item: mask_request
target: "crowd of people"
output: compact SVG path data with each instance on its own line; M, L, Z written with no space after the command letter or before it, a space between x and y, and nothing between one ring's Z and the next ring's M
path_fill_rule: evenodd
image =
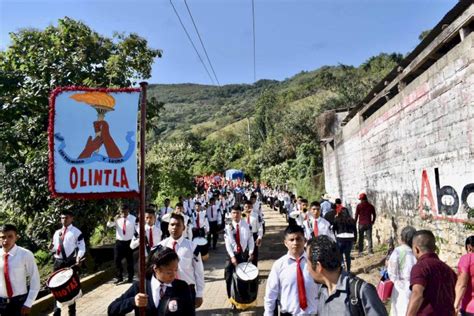
M224 276L228 298L234 309L246 309L256 298L259 279L243 283L236 275L243 267L258 267L259 249L264 244L265 224L262 207L265 203L285 217L288 223L283 241L288 252L274 262L266 283L264 303L264 315L388 315L387 311L374 286L351 273L352 252L355 247L359 257L363 257L366 238L368 255L373 254L372 229L376 219L376 211L365 193L361 193L355 213L339 199L331 201L326 194L318 201L309 201L303 197L296 197L291 192L264 187L247 182L229 185L212 177L211 183L199 181L197 194L179 198L173 207L167 198L161 208L151 204L145 209L146 281L146 293L140 293L138 283L134 281L135 263L133 251L140 245L137 230L138 218L132 214L129 203L122 203L118 214L107 222L107 226L115 230L115 246L116 284L131 283L130 288L108 306L108 315L122 315L145 308L147 315L192 315L204 303L204 260L217 248L220 235L223 231L226 257ZM387 274L394 284L389 310L391 315L474 315L474 262L471 263L474 250L474 235L466 240L466 254L460 258L457 273L438 258L435 237L432 232L407 226L400 231L399 244L387 257ZM5 224L0 228L0 315L28 315L40 288L39 274L33 254L28 250L17 245L18 233L15 225ZM54 272L68 267L78 271L87 250L81 231L73 225L74 215L71 211L62 211L60 219L62 227L53 234L50 250L54 257ZM66 305L70 316L76 314L75 301L68 304L55 303L54 315L60 315L62 307ZM123 258L127 263L124 277Z

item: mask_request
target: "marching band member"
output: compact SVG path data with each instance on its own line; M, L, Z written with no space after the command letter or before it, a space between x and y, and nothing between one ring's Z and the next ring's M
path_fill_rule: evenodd
M83 235L79 229L72 225L73 219L73 212L68 210L62 210L60 217L62 227L54 233L52 242L50 248L54 255L54 266L53 270L56 271L64 268L71 267L75 265L79 266L82 258L84 258L86 248ZM76 315L76 304L74 303L68 306L69 315ZM56 303L55 306L53 315L57 316L61 315L61 309Z
M34 256L31 251L16 245L18 238L17 229L14 225L6 224L0 227L0 240L1 244L0 253L0 275L4 276L0 278L0 315L5 316L14 316L27 315L30 313L31 307L40 289L40 277ZM27 279L29 279L29 289L27 286Z
M156 214L153 208L149 207L145 209L145 239L146 255L148 255L151 249L157 245L162 239L162 232L160 226L156 222ZM138 232L135 232L135 235L131 242L130 249L136 249L139 245L139 237Z
M195 301L195 307L197 308L201 306L203 302L204 284L204 270L201 255L197 252L196 254L196 245L190 240L185 238L183 233L185 228L184 221L184 216L172 212L169 224L170 237L167 238L160 242L160 246L165 246L174 250L178 255L179 259L177 278L184 281L188 284L191 291L192 301Z
M288 250L288 253L277 260L273 265L267 281L264 302L264 316L273 316L276 309L278 300L280 304L280 316L305 315L313 315L317 313L317 296L319 291L320 285L316 284L307 269L306 265L308 264L305 249L305 240L303 227L293 225L286 227L284 243Z
M207 218L206 211L205 209L201 208L201 203L199 202L195 202L195 211L193 215L193 239L197 237L206 237L209 232L209 222Z
M261 246L263 235L263 231L262 218L260 214L259 214L253 209L251 201L246 201L244 205L245 220L249 226L252 234L255 245L253 253L253 258L252 262L256 267L258 263L258 259L259 247Z
M114 255L114 259L117 271L117 276L115 282L117 284L123 282L123 272L122 259L126 257L128 277L127 283L133 283L134 271L133 252L130 247L131 241L135 233L136 216L129 214L129 205L124 203L121 206L120 214L111 219L107 223L108 228L115 228L116 232L116 241Z
M168 198L167 197L164 201L164 207L161 208L159 214L160 226L163 236L163 238L165 238L169 236L168 227L168 222L163 220L163 217L168 214L172 212L174 210L169 206L170 204L170 199Z
M175 206L175 210L172 212L174 213L182 215L184 219L185 228L184 229L184 235L186 239L192 240L193 236L192 229L193 227L190 216L188 216L185 212L185 211L184 207L182 203L177 203Z
M294 210L290 213L290 217L294 219L296 224L297 225L303 227L304 221L307 220L308 216L309 216L308 211L308 203L307 199L302 198L299 200L299 204L296 205L296 210Z
M237 265L245 261L253 261L254 241L250 229L247 223L243 220L240 206L234 205L231 210L231 222L226 225L225 234L225 244L228 257L225 269L225 277L227 293L229 300L231 297L231 290L232 276Z
M308 216L306 220L304 221L303 226L305 233L305 239L309 240L320 235L326 235L335 241L335 237L331 229L331 224L321 216L321 210L319 202L315 201L310 204L310 212L311 216Z
M216 249L218 238L218 233L220 224L221 225L222 221L221 210L216 206L216 202L214 197L211 197L209 201L209 205L207 209L207 217L209 221L210 229L208 236L208 241L209 247L211 244L211 235L212 237L212 249Z
M108 310L108 316L115 316L124 315L133 311L138 316L140 307L146 307L146 316L158 315L163 316L178 315L195 316L195 308L193 304L189 304L191 297L191 293L188 285L183 281L176 278L180 259L174 251L166 247L159 246L154 249L147 262L146 281L146 293L139 293L139 285L137 281L123 294L109 305Z

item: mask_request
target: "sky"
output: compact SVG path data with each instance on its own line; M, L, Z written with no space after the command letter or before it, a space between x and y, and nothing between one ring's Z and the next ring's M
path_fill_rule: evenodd
M255 47L256 65L254 78L252 0L186 0L204 44L220 85L235 83L252 83L256 80L265 79L283 80L303 71L311 71L325 65L344 64L358 66L372 56L383 52L390 53L395 52L406 54L415 48L419 42L418 36L422 31L433 28L458 0L254 0L255 24ZM6 50L9 44L9 32L17 32L23 28L36 28L41 30L50 25L57 25L57 20L66 16L83 22L103 36L111 37L114 32L127 33L136 33L148 40L150 47L163 50L163 57L155 60L149 83L187 83L216 84L216 80L209 77L187 37L169 0L94 0L0 0L0 50ZM208 69L212 73L183 0L171 0Z

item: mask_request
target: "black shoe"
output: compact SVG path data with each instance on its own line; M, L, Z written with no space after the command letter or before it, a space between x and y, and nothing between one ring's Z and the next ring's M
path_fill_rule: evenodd
M113 283L116 285L118 285L122 283L123 281L123 279L121 278L115 278Z
M128 278L126 283L133 283L134 279L133 281L133 278Z

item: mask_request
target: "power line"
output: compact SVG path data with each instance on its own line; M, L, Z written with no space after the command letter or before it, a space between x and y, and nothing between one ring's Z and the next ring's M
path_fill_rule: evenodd
M191 19L197 34L201 44L206 56L208 62L213 73L218 85L220 86L219 80L218 79L211 62L208 55L207 50L206 50L199 32L189 7L186 0L184 0L186 7Z
M255 36L255 11L254 0L252 0L252 12L253 30L253 53L254 71L254 82L256 82L256 46L255 41L256 43Z
M201 62L201 63L206 71L213 85L214 83L215 85L214 81L207 68L194 43L184 25L173 3L172 4L172 0L169 0L172 6L175 13L178 18L181 25L193 47Z

